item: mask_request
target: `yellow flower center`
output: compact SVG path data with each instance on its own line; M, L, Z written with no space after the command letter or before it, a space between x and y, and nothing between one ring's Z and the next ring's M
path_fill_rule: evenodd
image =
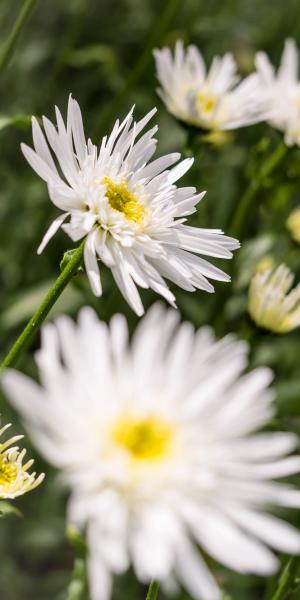
M132 458L138 461L155 461L165 457L170 450L173 439L173 429L168 422L160 418L153 417L143 418L137 418L126 415L122 415L113 428L112 433L113 440L130 454Z
M146 209L136 196L136 195L129 190L126 182L115 183L108 177L104 177L102 183L106 184L106 190L105 194L111 207L115 210L122 212L127 220L140 224L143 222L146 213Z
M0 457L0 485L10 484L11 483L16 479L17 473L17 467L14 463L10 463L6 457Z
M214 95L210 94L211 93L200 92L197 96L197 100L199 105L200 111L203 113L211 113L214 109L216 105L217 99Z

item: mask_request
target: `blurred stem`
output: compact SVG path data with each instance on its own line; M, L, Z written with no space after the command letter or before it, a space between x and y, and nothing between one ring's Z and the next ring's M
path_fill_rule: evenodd
M13 55L18 43L19 38L26 23L38 0L25 0L17 18L10 33L8 38L4 44L0 52L0 74L4 71Z
M182 153L184 157L194 157L196 156L199 149L200 137L200 131L198 131L193 127L189 127L187 130L186 138L184 147Z
M84 240L80 246L75 250L71 258L64 268L61 273L32 317L0 365L0 371L6 368L15 366L24 351L28 346L36 332L37 332L51 309L71 279L77 272L83 261Z
M68 587L67 594L67 600L83 600L86 596L86 584L85 561L81 558L77 558L74 565L71 582Z
M123 100L131 88L135 86L152 60L152 51L155 46L158 45L162 36L169 26L176 13L180 7L182 0L168 0L163 11L159 13L158 17L153 26L149 35L148 40L143 51L140 56L135 65L130 72L122 87L114 97L111 102L106 104L106 108L102 109L101 117L96 135L100 135L103 126L109 126L111 121L115 116Z
M158 582L152 581L151 582L149 586L146 598L146 600L156 600L158 596L159 584Z
M295 584L295 580L299 566L299 557L294 557L290 559L283 569L280 575L277 588L273 595L271 600L285 600L288 596L294 589Z
M256 178L252 179L249 186L246 190L239 203L233 219L233 222L230 234L238 239L242 238L247 220L252 207L252 203L257 193L264 183L265 179L270 175L283 159L287 152L287 146L282 142L265 161L262 166Z

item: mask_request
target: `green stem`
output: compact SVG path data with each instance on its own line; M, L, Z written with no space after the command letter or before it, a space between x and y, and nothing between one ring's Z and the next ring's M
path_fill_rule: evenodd
M159 584L159 583L155 581L151 581L150 585L149 586L146 598L146 600L156 600L158 596Z
M246 190L240 201L234 217L232 227L230 232L233 237L237 237L239 239L242 237L249 213L251 209L253 200L266 179L278 165L282 160L286 154L287 150L287 146L283 143L275 148L274 152L269 156L263 164L256 178L252 180L249 186Z
M0 53L0 74L4 71L10 60L16 48L19 38L26 23L29 17L37 2L37 0L25 0L18 16L10 33L8 38L4 44L2 49Z
M162 36L169 26L172 20L179 8L183 0L168 0L165 7L164 11L158 15L158 17L153 26L144 49L135 65L129 74L123 85L110 103L107 103L106 107L102 111L97 133L98 137L102 132L103 125L108 126L118 111L118 109L124 99L131 88L135 86L152 60L152 51L154 47L158 45Z
M83 241L81 245L74 251L72 257L56 280L44 299L8 353L0 365L0 371L6 368L15 366L21 355L28 346L36 332L37 332L51 309L71 279L77 272L82 263L84 246L85 241Z
M289 560L289 561L283 569L279 578L278 586L275 592L272 597L272 600L285 600L288 596L290 592L292 592L295 584L295 580L299 566L299 557L295 557Z

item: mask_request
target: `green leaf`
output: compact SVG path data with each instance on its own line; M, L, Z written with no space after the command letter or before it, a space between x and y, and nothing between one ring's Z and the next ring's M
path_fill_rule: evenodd
M3 332L17 326L31 317L31 316L40 304L48 291L53 281L49 280L39 284L11 298L9 306L3 310L0 319L0 327ZM65 289L55 306L51 311L51 318L60 313L77 310L82 303L82 294L74 287L71 286Z
M4 129L8 127L13 126L21 129L25 129L31 126L31 115L18 114L13 116L5 115L0 115L0 130Z
M74 67L82 68L96 63L102 64L106 64L111 66L115 66L116 58L115 53L110 46L103 44L91 44L79 49L74 50L67 56L66 62Z

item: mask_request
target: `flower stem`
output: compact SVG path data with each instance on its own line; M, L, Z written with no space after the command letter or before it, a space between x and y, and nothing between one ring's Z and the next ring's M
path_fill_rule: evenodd
M140 55L136 63L133 67L123 85L109 104L108 102L106 106L102 111L96 134L99 136L102 132L103 126L107 127L112 119L118 111L119 107L129 91L135 86L140 79L150 63L152 59L152 49L159 44L160 40L164 33L168 28L172 20L179 8L183 0L168 0L163 11L159 13L157 20L154 23L143 51Z
M234 217L232 227L230 232L233 237L237 237L239 239L243 236L245 225L252 206L252 202L265 180L279 164L287 153L287 146L283 143L276 147L274 151L266 160L263 164L256 178L252 179L250 185L246 190L240 201Z
M289 593L293 591L294 586L296 577L299 567L299 557L294 557L289 560L285 567L283 569L279 578L278 586L275 592L272 597L272 600L284 600L288 597Z
M26 23L29 17L37 2L37 0L25 0L18 16L9 35L0 52L0 74L4 71L10 60L16 48L19 38Z
M28 346L36 332L37 332L51 309L69 282L76 273L81 265L83 258L84 240L80 246L75 250L71 258L56 280L44 299L26 326L0 365L0 371L6 368L15 366L21 355Z
M150 585L149 586L146 598L146 600L156 600L158 596L159 584L159 583L155 581L151 581Z

